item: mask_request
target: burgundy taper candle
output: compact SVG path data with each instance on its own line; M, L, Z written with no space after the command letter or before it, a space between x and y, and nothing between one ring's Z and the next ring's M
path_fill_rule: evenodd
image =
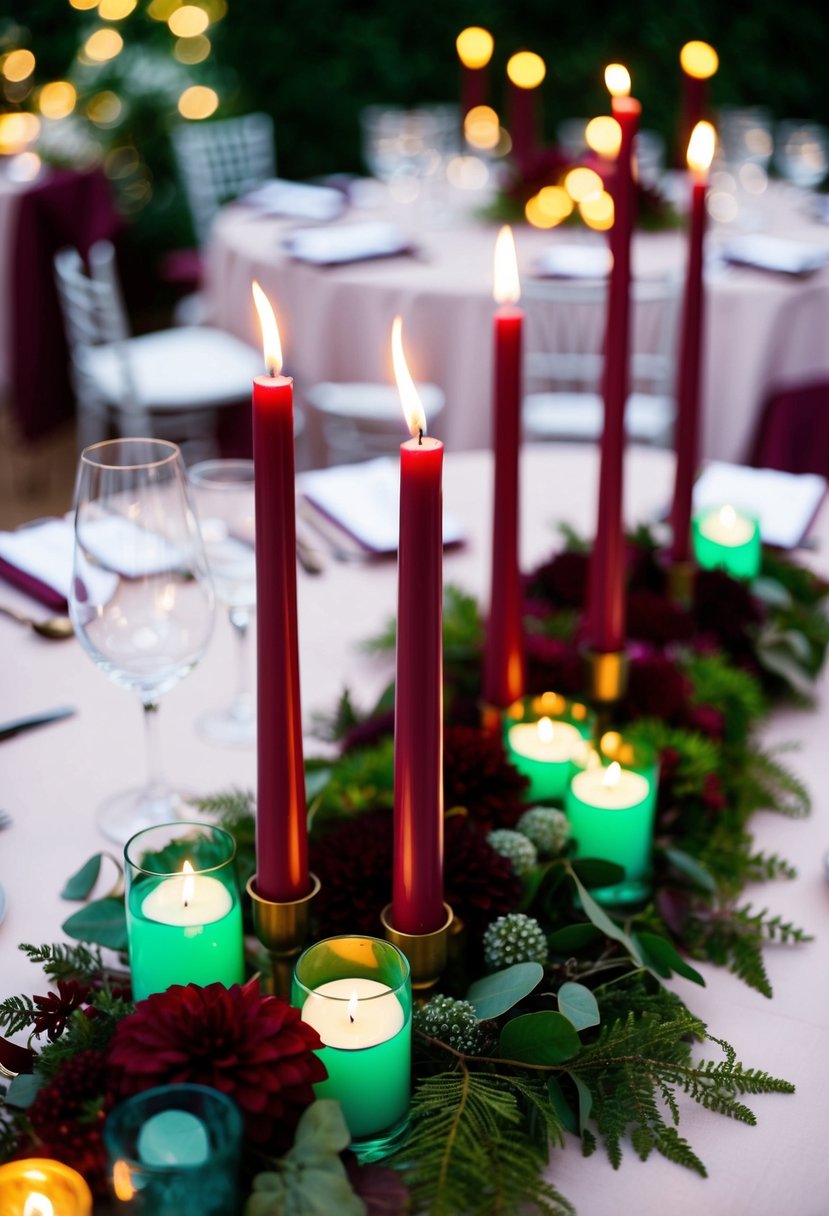
M494 316L494 419L493 434L494 480L490 603L485 642L483 695L486 705L505 709L524 693L525 667L521 607L522 603L519 557L519 464L521 428L522 372L521 368L523 312L517 305L520 289L514 244L510 228L506 225L499 233L495 255L495 298L499 305Z
M507 72L510 83L509 94L509 131L512 143L511 155L521 170L528 168L536 152L539 138L539 87L546 75L546 66L542 58L533 52L521 51L511 57L507 65Z
M267 300L256 284L254 290L266 340L266 362L273 374L256 377L253 383L253 451L255 470L257 625L257 751L258 773L256 803L257 892L265 900L289 902L306 897L310 888L308 864L307 821L301 721L297 613L293 402L292 379L279 375L281 359L275 322ZM276 336L276 349L268 338L269 333Z

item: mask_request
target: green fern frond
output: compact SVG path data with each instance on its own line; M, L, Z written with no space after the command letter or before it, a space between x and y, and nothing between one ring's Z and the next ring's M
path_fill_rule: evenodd
M74 979L80 982L89 982L98 978L105 969L100 949L94 946L89 946L79 943L62 943L36 945L23 943L18 947L32 962L41 966L47 977L56 980Z
M212 796L201 797L192 799L195 806L202 812L220 817L224 825L237 823L245 821L253 815L255 799L252 792L239 789L232 789Z
M0 1002L0 1027L6 1034L13 1035L18 1033L33 1025L40 1012L28 995L10 997Z
M747 815L758 809L771 810L792 818L802 818L809 814L811 807L811 797L805 785L796 774L780 761L779 756L792 749L780 747L768 752L754 746L746 750L740 778L740 791L743 810Z
M783 880L790 880L797 878L797 869L776 853L768 854L761 850L749 857L747 863L747 880L753 882Z

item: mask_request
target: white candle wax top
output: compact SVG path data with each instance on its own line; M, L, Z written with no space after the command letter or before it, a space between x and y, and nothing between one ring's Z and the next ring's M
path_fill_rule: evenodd
M632 807L644 801L651 789L648 780L642 775L621 767L615 762L606 768L600 766L577 773L572 782L572 792L583 803L598 809L621 810Z
M543 717L536 723L523 723L512 726L508 732L510 746L514 752L528 759L551 763L563 763L573 759L583 741L582 737L576 727L569 723L556 721Z
M39 1192L32 1192L27 1198L23 1208L22 1216L54 1216L54 1208L49 1198Z
M191 866L185 861L183 873L162 880L146 897L141 906L142 914L146 919L173 926L189 927L206 925L221 919L231 911L232 897L227 888L218 880L208 875L193 873Z
M404 1012L399 1000L388 986L378 981L354 977L329 981L316 988L304 1002L301 1015L304 1022L316 1029L325 1045L335 1048L353 1050L375 1046L394 1037L404 1025Z
M732 547L740 546L750 541L755 531L755 522L747 516L739 512L732 505L726 505L721 508L710 511L699 522L700 533L708 539L719 544Z
M137 1142L138 1159L145 1164L161 1166L193 1166L202 1164L208 1160L210 1147L206 1128L202 1121L190 1112L174 1109L160 1112L149 1118L140 1131Z

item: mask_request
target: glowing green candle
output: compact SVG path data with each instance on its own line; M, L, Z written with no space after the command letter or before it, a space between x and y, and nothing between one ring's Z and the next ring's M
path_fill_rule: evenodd
M757 576L761 562L761 539L759 526L756 520L730 505L718 507L695 514L692 525L695 557L698 565L706 569L721 568L734 577L749 580Z
M623 768L616 760L607 766L599 764L576 774L566 795L565 809L576 845L576 856L595 858L615 863L625 869L625 881L615 886L593 891L594 896L604 903L620 903L641 898L646 891L650 867L656 798L655 783L642 773Z
M547 692L527 702L518 702L507 711L504 721L504 741L510 761L531 782L525 799L530 802L561 802L575 770L575 759L583 752L584 740L590 737L593 721L585 705L569 702L558 694Z

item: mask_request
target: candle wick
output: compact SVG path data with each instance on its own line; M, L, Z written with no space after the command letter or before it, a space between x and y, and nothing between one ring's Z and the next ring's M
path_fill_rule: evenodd
M419 436L418 446L422 446L423 436L423 431L420 427L418 432Z
M269 370L269 374L271 378L276 378L276 371L275 366L271 365L268 370Z
M349 1014L349 1022L353 1024L355 1020L354 1016L351 1014Z

